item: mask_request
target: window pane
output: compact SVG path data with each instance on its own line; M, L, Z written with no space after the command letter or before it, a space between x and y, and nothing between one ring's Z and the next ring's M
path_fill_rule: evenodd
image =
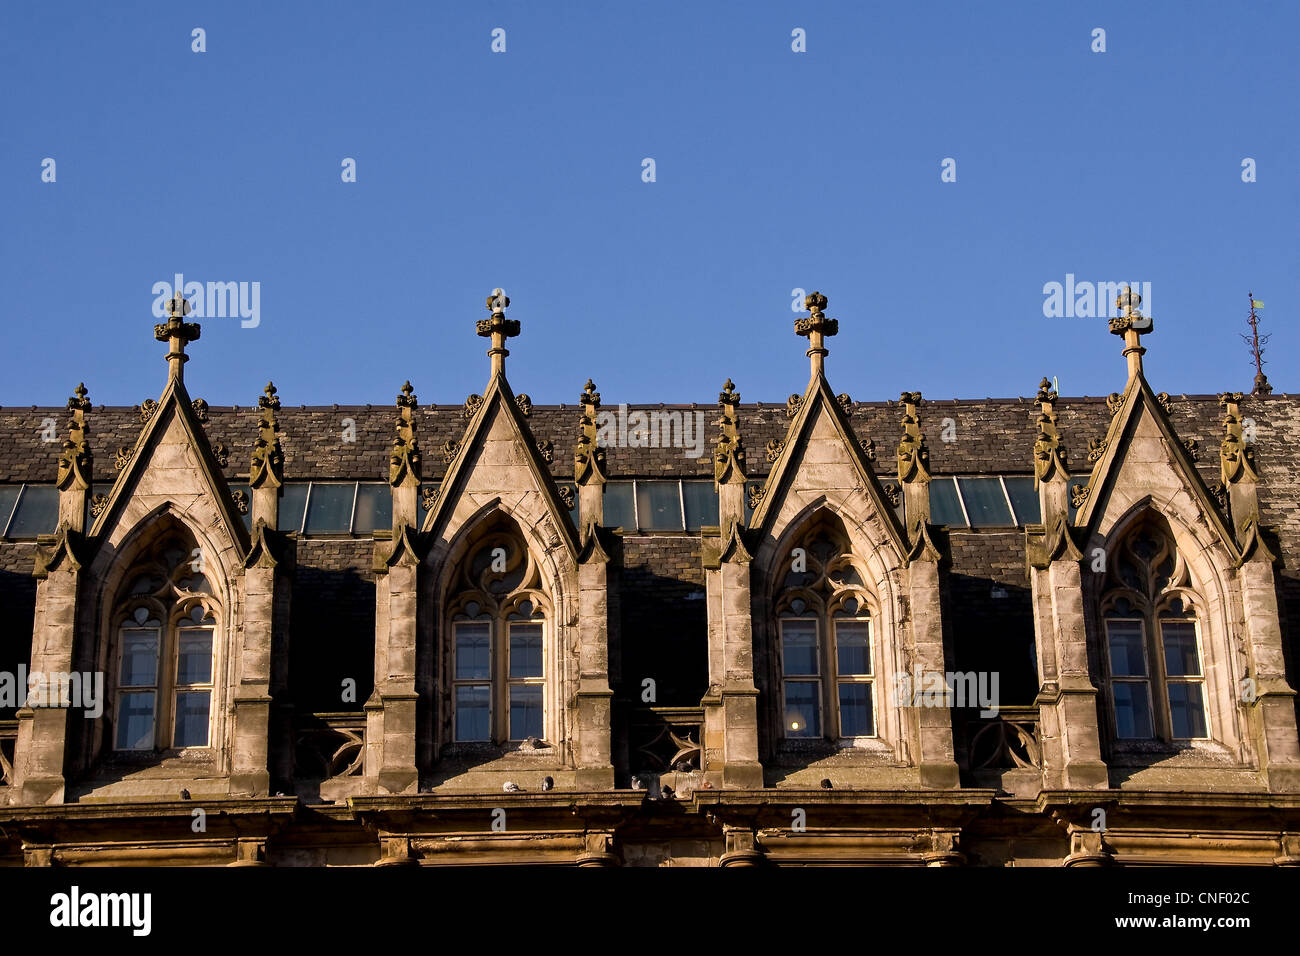
M1200 738L1207 737L1202 690L1200 683L1172 682L1167 686L1173 737L1181 739Z
M604 500L604 524L609 527L621 527L628 533L635 532L636 528L633 506L633 487L631 482L621 482L611 481L606 484Z
M840 675L870 675L872 671L867 622L856 622L842 621L835 624L838 671Z
M543 737L542 724L543 689L541 685L510 685L509 740L522 740L530 736L539 738Z
M1041 522L1040 502L1038 494L1034 487L1034 479L1027 477L1005 477L1004 481L1015 512L1016 523L1021 526Z
M465 622L454 624L456 645L455 676L456 680L475 679L485 679L490 677L490 624L483 622Z
M40 534L51 534L56 530L58 519L58 492L54 485L29 485L25 486L14 513L8 531L8 538L34 538Z
M840 735L844 737L869 736L874 735L871 693L871 684L859 682L844 682L839 684Z
M277 530L300 532L302 525L303 511L307 496L308 488L308 483L285 483L282 487L282 493L279 505Z
M157 630L133 629L123 629L121 633L122 647L122 655L119 685L124 687L155 686L156 682L158 645L159 636Z
M1153 736L1146 681L1115 681L1112 685L1115 704L1117 728L1117 737L1126 739L1148 739Z
M794 738L821 737L819 705L820 683L808 681L786 681L785 686L785 736Z
M209 628L186 628L179 631L177 674L177 685L207 684L211 681L213 631Z
M353 483L343 484L330 484L312 483L304 533L309 534L332 533L349 533L353 501L356 487Z
M455 687L455 740L460 741L485 741L490 739L490 685L483 685L459 685Z
M1111 670L1112 676L1146 676L1147 672L1143 643L1143 627L1141 622L1136 620L1111 620L1106 623L1109 639Z
M116 750L128 750L152 749L154 745L154 692L121 693L119 700Z
M702 526L719 526L719 504L716 490L712 481L683 481L682 486L686 512L685 514L687 531L698 532Z
M509 678L542 677L542 628L540 624L511 624L510 632Z
M392 524L392 494L389 486L385 483L361 483L358 487L353 532L360 534L368 534L377 529L381 530L391 528Z
M1000 480L996 478L959 478L958 481L969 519L972 527L1000 527L1013 526L1015 522L1010 513Z
M1201 672L1196 638L1195 625L1191 622L1174 622L1166 621L1161 623L1161 630L1164 648L1166 674L1170 676L1200 676Z
M177 693L176 700L175 728L173 746L177 747L198 746L206 746L208 741L209 691Z
M636 485L637 497L637 515L641 530L669 531L683 531L681 508L678 483L674 481L638 481Z
M781 622L781 628L783 647L783 666L785 675L815 675L819 673L817 657L817 621L807 620L786 620Z
M12 513L13 507L19 495L20 485L0 485L0 534L2 534Z
M966 523L958 500L953 478L934 478L930 484L931 524L965 527Z

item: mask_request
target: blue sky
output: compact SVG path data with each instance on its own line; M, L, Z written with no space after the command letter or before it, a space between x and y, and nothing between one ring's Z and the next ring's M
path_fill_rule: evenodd
M711 402L729 375L746 400L781 401L808 381L804 345L792 332L791 289L822 290L841 325L826 366L833 386L860 400L896 399L903 388L934 398L1031 395L1040 375L1057 376L1064 395L1104 394L1122 387L1124 363L1103 319L1043 316L1045 282L1150 281L1155 333L1146 339L1148 379L1171 394L1251 388L1250 357L1240 341L1249 290L1265 302L1268 372L1278 391L1295 391L1300 305L1300 125L1296 121L1298 3L529 3L8 3L0 7L0 76L5 88L0 154L0 249L5 305L0 405L59 404L84 379L96 404L134 404L162 390L165 348L152 339L154 283L172 280L260 282L260 324L205 318L186 382L212 404L252 404L270 377L287 403L389 403L407 377L424 403L455 404L487 382L488 360L473 327L493 286L505 287L524 334L511 342L510 382L540 403L574 402L589 375L609 402ZM941 160L956 159L957 182L940 182ZM357 160L357 182L340 181L343 158ZM793 28L806 30L807 53L791 52ZM1257 161L1257 182L1241 182L1243 158ZM193 28L206 30L206 53L191 52ZM506 30L506 53L491 52L493 28ZM1095 27L1106 30L1106 53L1090 51ZM41 182L43 158L56 160L56 182ZM656 182L642 182L643 158L655 159Z

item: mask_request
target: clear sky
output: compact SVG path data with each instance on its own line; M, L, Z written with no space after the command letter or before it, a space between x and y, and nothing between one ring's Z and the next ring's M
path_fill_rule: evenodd
M833 386L859 400L895 399L904 388L935 398L1031 395L1041 375L1057 376L1063 395L1105 394L1123 387L1121 344L1098 318L1044 317L1046 282L1151 282L1148 379L1171 394L1250 389L1254 369L1241 340L1250 290L1264 302L1270 378L1279 392L1297 390L1300 301L1300 125L1297 121L1299 3L744 3L384 2L6 2L0 8L0 260L5 300L0 405L60 404L81 379L97 404L134 404L162 390L165 347L153 341L155 282L259 282L259 324L207 317L186 373L191 392L215 404L252 404L269 377L287 404L389 403L407 377L424 403L455 404L487 382L488 360L473 327L493 286L504 286L524 327L507 365L513 387L541 403L574 402L589 375L607 402L711 402L729 375L746 401L780 401L807 382L806 345L792 334L792 289L822 290L841 326L826 366ZM956 182L941 182L943 159L956 160ZM342 182L343 159L356 160L356 182ZM206 53L192 52L194 28L205 30ZM1094 28L1105 29L1106 52L1092 52ZM1257 182L1242 182L1245 158L1255 159ZM806 53L792 51L794 29L806 31ZM44 158L55 159L55 182L42 182ZM505 30L505 53L492 52L495 28ZM643 159L655 160L655 182L643 182Z

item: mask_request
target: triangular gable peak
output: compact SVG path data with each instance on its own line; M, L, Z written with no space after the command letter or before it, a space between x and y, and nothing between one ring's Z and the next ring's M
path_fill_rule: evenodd
M550 545L562 543L576 561L580 548L572 521L513 394L503 374L494 374L456 449L433 506L423 525L424 532L440 532L450 524L463 525L464 521L454 519L478 512L488 501L499 500L506 511L528 528L548 516L551 529L538 528Z
M88 532L94 547L107 543L116 544L142 520L165 507L182 517L220 550L233 549L236 567L249 555L250 537L235 507L230 490L181 379L172 377L144 426L130 454L129 460L118 474L104 508Z
M784 443L764 486L761 499L751 518L750 527L760 529L764 536L772 533L780 516L793 500L793 513L805 512L807 505L819 499L834 501L845 495L858 496L868 504L867 519L876 541L892 545L900 562L906 563L909 550L895 514L854 433L847 414L831 391L824 374L817 370L811 380L788 430Z
M1091 534L1106 535L1137 503L1148 500L1155 509L1191 525L1204 522L1236 563L1240 561L1240 550L1190 454L1173 427L1162 401L1152 390L1139 369L1130 379L1111 421L1101 453L1084 488L1074 494L1078 507L1073 524Z

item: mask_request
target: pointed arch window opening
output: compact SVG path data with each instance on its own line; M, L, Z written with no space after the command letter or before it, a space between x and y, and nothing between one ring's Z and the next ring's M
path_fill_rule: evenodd
M521 540L511 533L500 531L488 534L473 547L458 572L459 591L449 614L451 742L458 744L499 744L546 739L546 719L549 708L547 680L550 647L551 603L540 587L540 570Z
M1117 740L1179 742L1211 739L1200 620L1196 611L1203 603L1192 588L1188 569L1171 536L1152 519L1144 519L1108 555L1108 581L1101 603L1111 713Z
M114 613L115 650L112 660L113 690L111 748L117 753L140 753L211 747L216 641L221 614L208 579L200 569L194 551L172 536L153 548L149 559L133 569Z
M857 740L878 738L875 633L872 596L865 586L865 569L841 537L819 526L803 536L797 546L803 552L797 561L794 547L782 566L792 569L785 574L776 600L781 688L780 698L782 734L785 739L831 739L850 746Z

